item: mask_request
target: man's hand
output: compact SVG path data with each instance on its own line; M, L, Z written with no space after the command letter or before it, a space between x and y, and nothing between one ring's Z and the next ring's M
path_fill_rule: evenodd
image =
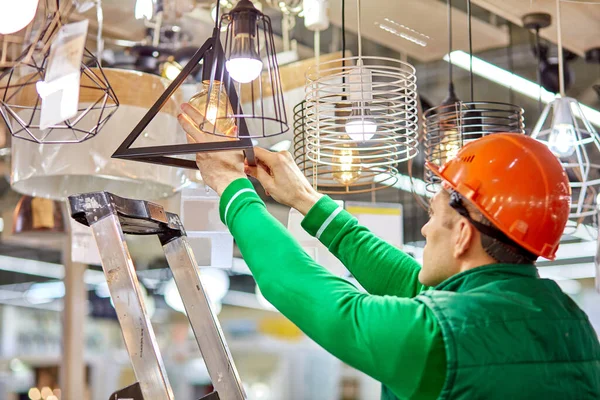
M322 196L312 187L294 162L290 153L286 151L276 153L260 148L254 149L257 162L257 166L253 167L246 165L245 172L249 175L259 180L267 193L280 203L296 209L304 215L306 215L310 209Z
M197 153L196 158L196 162L200 170L204 183L221 195L230 183L240 178L245 178L244 169L244 154L240 151L227 151L223 152L211 152ZM187 134L188 143L204 143L214 141L232 140L224 137L207 134L203 132L198 128L204 120L204 116L194 107L186 103L181 106L183 113L178 116L178 121Z

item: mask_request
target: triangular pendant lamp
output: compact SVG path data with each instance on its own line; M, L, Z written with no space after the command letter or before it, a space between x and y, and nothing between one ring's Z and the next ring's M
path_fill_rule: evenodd
M447 98L438 106L425 111L423 116L424 142L425 160L434 164L440 166L455 156L461 147L468 142L489 134L504 132L524 133L524 110L520 107L507 103L483 101L474 101L473 96L473 72L470 73L471 83L471 98L469 102L460 101L455 93L452 78L452 64L449 59L449 92ZM425 167L425 177L426 187L429 192L437 192L440 179ZM452 0L447 0L449 53L448 57L452 57ZM472 43L471 26L471 1L467 0L469 42ZM474 54L470 45L470 55Z
M254 7L250 0L240 0L232 10L217 20L212 36L204 43L116 151L112 157L157 164L197 169L195 161L181 156L202 152L243 149L249 162L254 163L252 138L268 137L284 133L289 129L286 116L282 88L276 56L270 19ZM147 147L134 147L134 143L145 131L156 115L198 65L203 59L203 90L189 101L207 118L198 127L203 132L220 137L224 140L190 144L164 144ZM225 44L221 46L219 35L223 26L227 26ZM246 110L242 110L242 102ZM219 5L217 1L217 16Z
M578 101L565 95L564 66L562 43L560 9L560 0L556 0L557 20L560 94L546 106L530 136L547 144L550 149L559 159L569 178L572 195L570 218L582 222L583 218L593 216L598 213L596 198L600 184L600 163L592 161L600 158L600 137L594 128L585 116Z

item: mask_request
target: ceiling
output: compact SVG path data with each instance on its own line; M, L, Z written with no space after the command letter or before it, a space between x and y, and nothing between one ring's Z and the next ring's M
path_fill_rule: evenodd
M600 4L589 4L563 1L561 5L562 35L563 46L582 57L587 50L600 47ZM542 37L557 44L557 9L555 0L473 0L474 3L507 20L522 27L522 17L529 13L545 12L552 16L552 25L540 32Z

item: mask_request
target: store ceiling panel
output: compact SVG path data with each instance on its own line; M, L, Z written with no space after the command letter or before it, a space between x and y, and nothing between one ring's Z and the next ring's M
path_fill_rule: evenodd
M588 50L600 46L600 5L568 2L562 2L561 9L563 43L564 47L581 56ZM556 0L472 0L475 4L522 27L522 18L526 13L543 12L552 15L552 25L540 32L542 37L554 43L557 43Z
M416 59L423 62L441 59L448 52L447 11L445 3L437 0L408 0L400 1L378 0L371 0L362 4L362 32L365 37L400 52L404 52ZM507 30L474 18L472 22L473 40L473 48L475 52L507 46L509 42ZM454 49L468 50L467 17L466 13L455 8L453 12ZM349 31L357 32L356 5L355 1L346 1L346 26ZM330 6L330 17L332 22L337 25L341 25L341 1L331 1ZM350 49L354 54L356 49Z

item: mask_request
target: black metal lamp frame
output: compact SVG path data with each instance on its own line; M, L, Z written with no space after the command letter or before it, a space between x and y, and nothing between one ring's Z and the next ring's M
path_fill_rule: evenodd
M205 59L212 51L214 63L223 63L225 56L219 38L219 30L216 26L212 35L199 49L185 66L180 73L148 111L132 131L114 153L111 158L122 159L190 169L198 169L195 161L172 157L176 155L192 154L204 152L235 150L244 150L249 165L255 165L255 160L252 142L246 122L242 117L238 121L238 140L234 141L228 140L219 142L195 143L131 148L132 145L172 96L199 64L200 60ZM233 110L238 108L240 99L233 85L228 85L227 94ZM230 78L226 68L223 68L224 77L227 82ZM208 67L206 61L204 67Z

